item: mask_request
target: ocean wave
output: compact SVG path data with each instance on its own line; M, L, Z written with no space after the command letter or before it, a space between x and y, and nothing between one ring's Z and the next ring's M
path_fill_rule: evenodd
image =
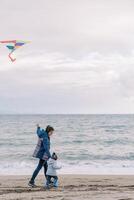
M79 162L74 165L71 162L70 164L66 163L62 163L62 168L59 172L59 174L91 174L89 175L98 174L134 174L134 162L133 164L125 163L124 164L122 163L115 164L114 161L111 165L111 163L104 164L95 162L89 163L81 163ZM26 161L21 162L17 162L11 163L13 162L5 163L7 162L3 163L0 162L0 175L32 175L32 174L34 170L37 165L38 161L36 160L35 162L35 160L31 162L24 162ZM41 172L42 176L43 174L43 169Z

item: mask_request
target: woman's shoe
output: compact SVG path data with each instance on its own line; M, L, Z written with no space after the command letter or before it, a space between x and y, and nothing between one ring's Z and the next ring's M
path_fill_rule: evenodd
M29 180L28 186L29 186L33 188L38 187L34 184L36 183L34 183L30 181Z

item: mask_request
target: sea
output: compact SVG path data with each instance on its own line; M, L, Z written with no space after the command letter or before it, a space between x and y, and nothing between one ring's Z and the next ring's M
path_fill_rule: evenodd
M37 143L38 138L36 134L36 124L40 124L41 127L45 129L48 124L54 127L55 131L51 138L51 153L56 152L58 156L58 162L60 166L61 164L63 169L59 170L59 174L91 174L89 175L107 174L111 175L118 174L134 174L134 115L130 114L122 115L117 114L105 115L97 115L92 115L0 115L0 175L31 175L38 163L38 159L32 157L33 152ZM43 170L39 173L43 174Z

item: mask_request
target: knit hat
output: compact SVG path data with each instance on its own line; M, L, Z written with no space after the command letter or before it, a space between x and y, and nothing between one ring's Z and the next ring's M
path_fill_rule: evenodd
M55 152L52 154L52 159L57 160L58 158Z

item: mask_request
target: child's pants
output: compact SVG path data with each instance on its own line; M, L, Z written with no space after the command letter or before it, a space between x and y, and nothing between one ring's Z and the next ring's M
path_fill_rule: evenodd
M49 186L52 182L53 184L54 187L58 187L58 177L57 176L53 176L47 175L47 179L46 186ZM53 183L51 179L53 178Z

